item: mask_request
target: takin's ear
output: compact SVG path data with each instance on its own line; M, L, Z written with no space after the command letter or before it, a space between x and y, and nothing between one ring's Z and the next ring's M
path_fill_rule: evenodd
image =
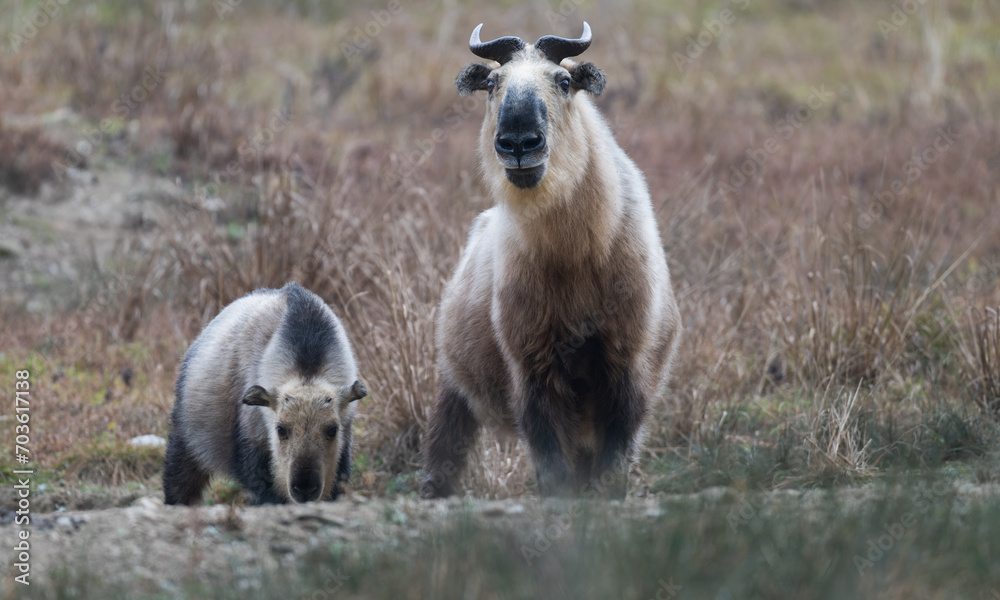
M464 68L458 75L455 81L458 91L461 96L466 96L476 91L486 90L486 80L492 71L488 66L482 63L473 63Z
M268 393L266 389L258 385L252 385L245 393L242 400L243 404L253 406L263 406L273 408L273 396Z
M356 380L347 391L343 400L348 403L361 399L368 395L367 389L360 380Z
M603 91L606 84L606 79L604 73L597 67L593 64L588 62L584 62L573 66L570 70L572 85L574 88L588 91L598 97Z

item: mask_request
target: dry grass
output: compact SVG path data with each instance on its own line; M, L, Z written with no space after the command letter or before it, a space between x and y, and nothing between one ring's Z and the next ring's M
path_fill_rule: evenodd
M164 456L164 449L159 447L135 446L111 439L75 449L65 460L60 469L69 478L89 483L108 486L115 486L136 481L144 482L162 471Z
M987 308L981 321L974 326L974 334L976 357L975 365L978 369L978 377L972 382L977 395L977 400L984 411L992 415L1000 414L1000 314L997 309Z
M0 117L0 186L7 187L12 193L35 195L44 181L54 179L56 174L52 163L62 159L66 151L62 145L52 140L41 127L5 127ZM82 161L81 166L86 166L86 162Z
M863 399L859 404L860 392L860 384L853 393L849 392L828 402L828 395L824 393L812 419L809 429L810 435L805 440L810 447L808 463L812 471L822 478L828 473L832 473L835 479L851 481L863 478L871 474L871 441L863 438L864 432L858 425L859 416L863 410Z
M642 2L614 11L584 5L579 14L595 25L595 42L587 57L607 71L611 87L599 101L621 144L647 174L687 331L670 397L658 403L650 428L648 464L679 454L705 465L711 444L751 437L800 464L798 483L869 478L903 442L884 432L904 431L905 444L918 445L930 414L961 414L970 420L999 396L996 314L966 329L969 312L1000 304L996 265L1000 256L1000 73L981 42L997 33L997 8L979 2L932 8L934 16L883 38L875 24L889 13L869 4L827 5L815 16L778 1L755 5L683 71L671 59L714 13L713 5ZM171 2L156 7L142 3L123 14L98 9L52 23L17 60L0 60L0 104L15 113L51 110L66 103L95 125L153 64L167 75L127 117L136 123L99 144L95 156L177 176L190 192L187 208L150 239L126 241L131 262L102 267L77 313L39 317L4 308L18 322L4 330L5 366L33 360L43 372L39 390L58 399L40 410L42 444L56 457L116 422L115 437L165 432L177 357L220 307L253 289L296 280L326 298L348 326L371 396L361 408L357 438L358 488L377 494L410 490L420 465L419 442L435 392L434 316L442 285L454 267L472 217L489 205L477 178L473 148L483 104L460 104L451 79L472 57L463 50L468 31L481 20L497 33L573 33L578 15L549 27L531 8L456 8L440 19L407 8L350 61L340 49L371 16L361 9L306 20L248 2L223 21L207 9ZM520 448L485 437L464 483L476 496L517 496L530 486L531 471ZM113 391L109 402L95 402L126 365L147 376L140 389ZM813 86L832 93L785 138L780 127L809 101ZM954 132L954 142L917 169L908 161L934 147L942 129ZM770 138L778 144L741 179L736 175ZM80 380L69 390L51 376L71 370ZM54 425L58 411L75 411L82 419ZM281 131L268 129L275 112L288 118ZM889 198L895 180L907 185Z

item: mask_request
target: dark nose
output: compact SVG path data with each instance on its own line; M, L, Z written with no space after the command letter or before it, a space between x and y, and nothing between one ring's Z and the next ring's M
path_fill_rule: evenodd
M317 471L311 470L296 473L292 481L291 490L295 500L301 502L305 502L317 499L318 494L321 488L321 480Z
M521 157L529 153L541 150L545 147L545 138L542 132L536 132L521 134L502 134L498 136L495 141L495 147L498 153L512 156L520 161Z

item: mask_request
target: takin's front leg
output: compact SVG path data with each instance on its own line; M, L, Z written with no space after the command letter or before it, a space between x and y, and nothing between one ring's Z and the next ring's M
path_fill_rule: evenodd
M468 453L475 443L480 426L470 409L466 397L448 377L442 374L438 400L432 412L424 450L425 456L424 476L419 492L421 497L427 499L447 497L455 493L455 482L465 466Z
M286 498L276 493L275 488L275 483L272 470L270 449L258 446L250 441L237 427L233 460L233 468L238 480L251 503L255 505L268 504L282 504L287 502ZM286 485L283 481L276 485Z
M199 466L193 454L188 450L186 441L177 426L175 421L175 430L170 434L162 478L166 504L171 505L180 504L193 505L201 502L203 489L209 483L210 474Z
M536 471L539 493L543 496L567 496L573 494L571 472L563 450L565 434L573 414L556 395L551 393L536 381L529 381L525 387L518 419L521 431L528 444Z
M629 467L642 423L646 413L647 401L633 377L626 371L616 376L612 376L606 385L605 401L601 403L595 423L604 425L603 444L594 463L591 480L587 495L596 495L617 499L624 499L627 493Z

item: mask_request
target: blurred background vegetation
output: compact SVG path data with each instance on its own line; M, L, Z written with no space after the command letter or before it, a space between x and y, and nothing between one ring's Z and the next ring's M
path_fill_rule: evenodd
M455 265L472 217L491 205L478 178L474 149L484 100L458 98L452 79L470 61L468 34L482 21L484 36L578 35L584 18L593 26L594 42L583 58L605 69L610 84L598 103L623 146L647 175L686 329L670 397L657 400L642 461L633 474L633 496L689 492L723 484L737 490L808 489L876 481L902 470L980 484L996 482L1000 346L1000 4L994 1L835 2L822 0L433 2L258 1L68 2L50 16L45 3L8 1L0 13L0 276L0 374L30 365L37 385L37 466L54 490L106 485L157 491L159 454L132 448L126 440L144 433L167 435L175 368L188 343L221 306L257 287L297 280L327 299L349 328L369 391L357 422L354 490L376 496L410 495L420 474L419 442L435 391L433 321L441 287ZM531 494L533 476L520 448L487 437L464 480L470 497L505 498ZM81 231L65 208L72 197L101 215L103 226ZM60 247L57 273L35 257ZM230 483L218 482L214 502L234 498ZM13 456L3 448L0 469L9 476Z

